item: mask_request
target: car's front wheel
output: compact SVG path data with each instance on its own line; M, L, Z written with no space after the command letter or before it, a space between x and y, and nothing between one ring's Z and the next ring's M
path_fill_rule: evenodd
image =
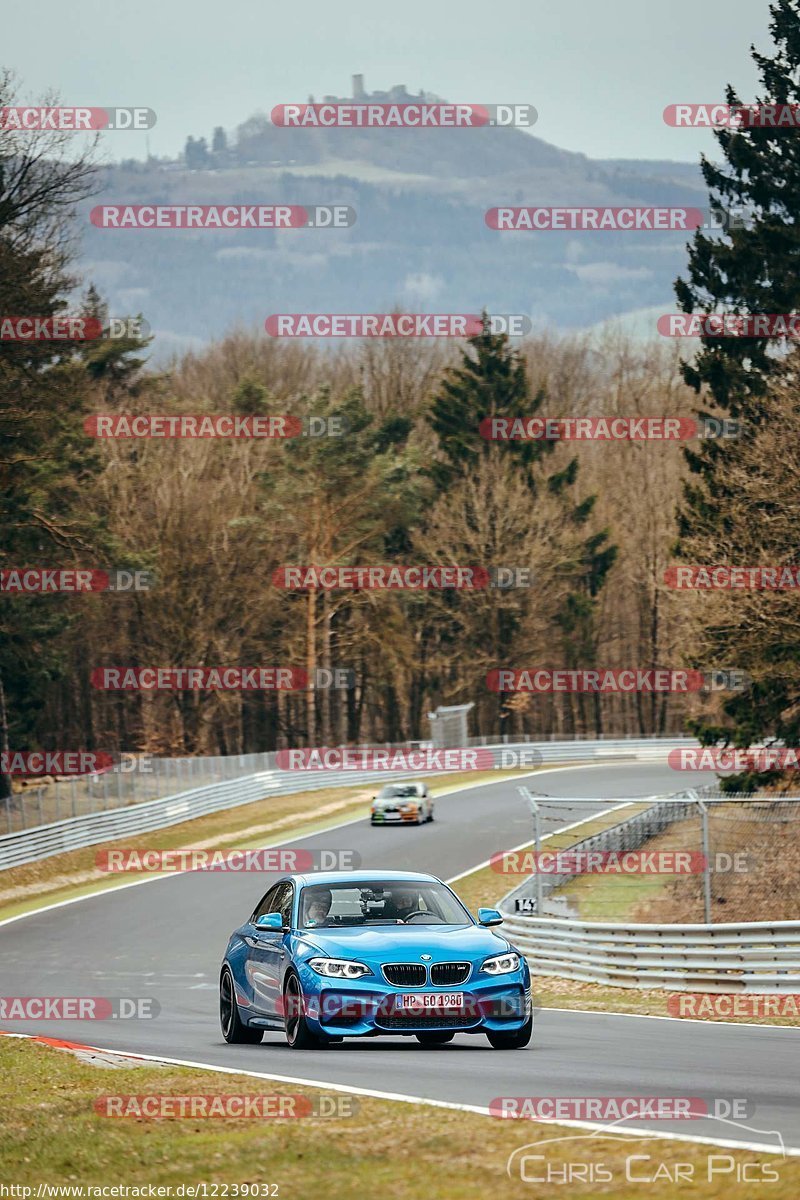
M230 1044L256 1044L262 1042L263 1030L252 1028L246 1025L241 1019L235 997L235 990L232 975L229 968L225 967L222 972L220 980L220 1020L223 1036L226 1042Z
M421 1032L414 1035L423 1046L437 1046L445 1044L451 1041L455 1036L454 1032L440 1031L432 1031L428 1032Z
M305 1019L303 994L299 979L296 974L292 973L287 976L284 988L284 1015L286 1038L289 1046L293 1049L305 1049L320 1048L322 1044L321 1040L311 1032Z
M531 1039L533 1027L533 1013L519 1030L509 1031L487 1031L487 1037L492 1047L496 1049L521 1049L528 1045Z

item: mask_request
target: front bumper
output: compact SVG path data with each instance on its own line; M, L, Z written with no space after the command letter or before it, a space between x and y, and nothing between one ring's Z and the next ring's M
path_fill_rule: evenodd
M410 811L392 811L388 812L379 810L373 810L371 814L371 822L374 824L392 824L396 825L404 823L416 823L420 820L421 809L415 808Z
M362 1036L448 1030L467 1033L519 1030L526 1022L532 1010L529 979L522 970L502 977L479 977L459 986L412 988L394 987L375 975L359 980L337 980L320 977L308 967L302 967L300 972L306 1020L312 1032L329 1036ZM455 992L463 993L463 1003L458 1009L439 1006L419 1012L398 1009L396 1001L400 994L422 994L443 996Z

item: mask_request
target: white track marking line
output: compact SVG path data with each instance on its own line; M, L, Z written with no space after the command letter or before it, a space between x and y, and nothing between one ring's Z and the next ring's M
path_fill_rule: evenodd
M246 1077L264 1079L384 1100L472 1113L492 1117L489 1107L459 1103L335 1083L295 1076L225 1067L218 1067L205 1063L133 1052L129 1053L95 1046L86 1046L82 1049L159 1063ZM800 1148L786 1148L779 1150L774 1146L762 1143L737 1141L732 1139L716 1139L700 1135L677 1134L670 1131L644 1129L626 1126L616 1130L610 1130L604 1124L577 1120L561 1120L556 1122L542 1121L530 1121L540 1127L561 1126L607 1133L612 1139L615 1132L623 1132L638 1137L681 1142L768 1153L781 1156L800 1157ZM37 1036L22 1034L23 1038ZM528 1119L519 1119L521 1124Z

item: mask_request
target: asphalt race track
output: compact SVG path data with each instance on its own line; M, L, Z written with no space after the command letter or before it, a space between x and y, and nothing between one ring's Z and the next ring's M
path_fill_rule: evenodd
M274 877L264 874L186 873L96 896L0 925L0 994L7 996L150 996L161 1004L160 1016L150 1021L3 1021L5 1031L43 1034L112 1049L484 1107L498 1096L670 1096L747 1098L755 1108L745 1127L709 1119L651 1123L651 1127L691 1136L776 1146L778 1130L788 1147L800 1151L800 1029L743 1026L539 1009L532 1044L524 1051L496 1052L483 1037L462 1035L439 1049L422 1049L414 1038L351 1039L318 1052L292 1052L278 1034L267 1033L261 1046L226 1046L219 1031L216 988L220 961L230 931L244 920ZM366 819L286 844L357 850L365 867L421 870L449 879L486 860L493 852L525 843L531 835L530 816L513 780L463 790L436 801L436 823L420 827L371 828ZM585 815L630 797L672 791L708 780L700 773L677 777L666 765L618 764L538 772L532 786L551 795L595 797ZM575 821L574 809L565 807L564 823Z

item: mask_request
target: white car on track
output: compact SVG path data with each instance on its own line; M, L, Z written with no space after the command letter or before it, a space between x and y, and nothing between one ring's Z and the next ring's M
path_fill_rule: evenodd
M372 800L371 807L371 824L376 825L393 823L397 824L408 823L420 825L434 820L434 803L427 786L424 782L396 782L384 786Z

